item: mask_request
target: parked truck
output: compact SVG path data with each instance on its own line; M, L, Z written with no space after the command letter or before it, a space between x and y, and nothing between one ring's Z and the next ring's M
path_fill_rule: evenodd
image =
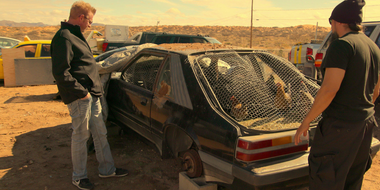
M107 30L106 33L106 37L102 45L102 52L104 52L115 49L125 46L138 45L146 43L151 43L153 38L157 35L162 34L164 33L160 32L139 32L132 36L131 38L119 40L109 40L109 38L107 38Z
M93 35L98 33L91 33L88 40L87 40L94 54L99 54L115 49L126 46L138 45L148 43L162 44L163 43L213 43L222 44L218 40L212 37L205 35L198 35L178 34L174 34L163 32L139 32L128 38L129 34L129 30L128 26L114 25L105 25L105 35L104 39L97 38L93 38Z
M322 41L320 40L311 40L311 42L309 43L299 43L293 46L291 50L288 55L288 60L294 64L303 74L312 78L317 79L317 72L314 65L314 59L316 55L317 51L321 45Z
M380 21L375 21L373 22L364 22L362 23L363 29L363 33L376 43L379 48L380 48ZM324 57L329 46L331 42L331 32L329 32L323 41L321 47L317 50L317 54L315 56L315 62L314 67L317 72L318 79L322 79L322 76L320 68Z
M129 38L129 27L122 25L105 25L105 34L104 38L94 38L94 35L102 35L101 33L95 30L91 32L87 39L89 45L94 54L100 54L110 50L116 49L120 47L128 46L133 45L138 45L146 43L151 43L153 38L157 35L164 33L160 32L139 32L135 34Z

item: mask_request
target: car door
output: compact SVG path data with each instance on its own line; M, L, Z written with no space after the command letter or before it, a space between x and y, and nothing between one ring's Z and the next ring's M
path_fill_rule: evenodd
M40 44L40 51L37 51L40 53L38 57L41 58L47 58L45 59L51 58L51 54L50 49L51 44Z
M113 106L116 106L120 113L126 118L134 124L129 125L136 130L141 132L142 135L147 134L151 132L150 125L150 112L153 95L153 88L159 68L166 56L162 54L142 53L135 59L124 68L121 74L121 78L118 80L118 84L116 88L118 88L118 95L113 95L113 98L115 98Z
M171 69L170 64L171 58L168 56L159 74L156 86L154 90L154 95L152 103L151 116L151 123L153 135L154 134L158 136L163 137L163 131L164 125L168 118L172 112L171 110L173 105L173 88L171 80Z
M38 44L24 44L26 45L21 45L15 48L24 48L25 50L25 58L34 58L36 55Z

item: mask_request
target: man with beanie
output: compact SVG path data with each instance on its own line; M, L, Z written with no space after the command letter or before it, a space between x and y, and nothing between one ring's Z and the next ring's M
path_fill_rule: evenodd
M52 68L53 75L56 81L62 100L67 105L72 121L72 131L71 152L73 167L72 183L80 189L93 189L94 186L87 177L86 162L87 164L87 141L92 134L96 152L96 157L99 163L99 177L107 178L108 177L120 177L128 175L128 171L120 168L115 168L113 159L107 139L107 130L102 117L102 110L99 98L103 93L99 75L96 67L96 63L90 48L82 34L86 29L91 27L96 10L88 3L81 1L77 1L71 6L69 21L61 23L61 29L57 31L52 40L51 46Z
M364 173L371 167L370 148L374 128L377 124L374 118L374 103L379 93L379 75L380 51L376 44L360 31L360 24L362 20L362 8L365 4L364 0L348 0L342 2L334 8L329 19L332 31L338 38L332 42L327 51L321 66L323 77L323 82L312 107L295 134L295 144L300 143L300 135L306 136L311 122L322 113L322 119L318 124L309 155L309 172L310 190L347 189L361 189Z

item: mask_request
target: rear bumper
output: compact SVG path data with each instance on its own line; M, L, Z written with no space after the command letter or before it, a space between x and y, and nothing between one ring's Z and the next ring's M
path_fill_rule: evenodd
M244 168L223 161L202 151L199 151L201 159L202 159L205 171L205 176L207 181L216 181L223 182L228 184L232 184L234 180L238 179L252 186L264 186L272 184L278 183L289 180L300 178L308 175L308 151L301 155L299 154L285 158L253 164Z
M202 151L199 151L201 158L204 163L205 175L207 181L217 181L232 184L234 180L238 179L238 180L242 181L248 185L255 186L265 186L275 184L292 180L305 178L309 175L308 160L309 152L307 152L272 161L267 161L253 164L243 168L221 160L209 154ZM380 141L374 138L373 138L371 146L371 155L374 156L380 149Z
M233 176L251 185L256 186L263 186L290 180L303 177L309 175L308 170L308 153L303 153L305 154L290 157L286 159L282 159L279 161L266 162L262 164L258 165L250 166L246 168L242 168L237 166L233 166L232 170Z

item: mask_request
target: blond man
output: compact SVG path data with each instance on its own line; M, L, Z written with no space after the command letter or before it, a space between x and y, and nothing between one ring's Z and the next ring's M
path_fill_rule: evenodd
M94 185L88 180L86 167L87 161L87 141L91 134L93 138L96 152L96 157L99 163L99 177L120 177L128 175L128 171L120 168L115 168L113 159L107 139L107 130L102 117L102 110L99 97L103 95L103 90L97 69L95 60L83 34L86 29L91 27L96 9L89 4L82 1L77 1L71 6L69 21L61 23L61 27L54 36L51 43L52 63L52 71L56 81L62 100L68 107L72 121L72 134L71 151L73 167L72 183L80 189L93 189Z

